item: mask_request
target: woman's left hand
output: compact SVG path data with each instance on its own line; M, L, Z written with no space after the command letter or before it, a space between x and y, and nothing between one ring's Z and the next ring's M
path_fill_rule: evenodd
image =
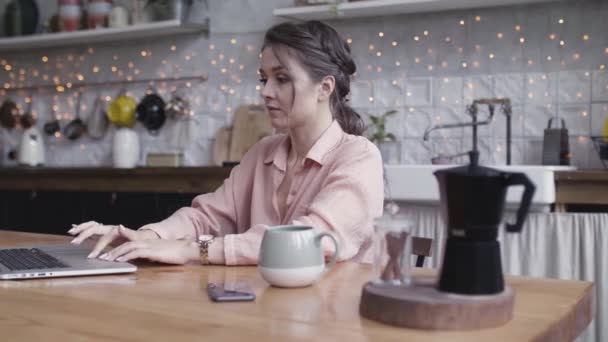
M130 241L123 244L100 256L100 259L111 261L118 261L122 262L140 258L162 263L183 265L192 260L198 260L198 248L195 242L186 240L173 240L152 239L148 240L142 240Z

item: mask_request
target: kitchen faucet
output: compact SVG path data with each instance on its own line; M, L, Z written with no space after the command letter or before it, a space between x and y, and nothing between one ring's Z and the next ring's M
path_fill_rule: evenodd
M501 105L502 112L506 115L507 128L507 147L507 165L511 165L511 122L512 110L509 98L490 98L488 99L475 99L471 105L467 106L466 111L472 118L471 122L444 124L435 125L426 129L423 136L423 140L427 141L431 132L435 130L464 127L472 127L473 151L477 151L477 126L489 124L492 120L494 115L495 105ZM488 105L489 115L485 121L477 121L478 105ZM457 154L453 156L459 156L462 154Z

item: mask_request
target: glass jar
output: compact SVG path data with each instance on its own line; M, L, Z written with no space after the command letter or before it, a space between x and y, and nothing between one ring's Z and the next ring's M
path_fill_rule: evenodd
M411 254L412 246L411 230L412 224L403 214L395 215L386 214L374 220L374 236L373 249L374 253L373 268L373 278L372 282L376 284L402 285L406 286L411 284Z

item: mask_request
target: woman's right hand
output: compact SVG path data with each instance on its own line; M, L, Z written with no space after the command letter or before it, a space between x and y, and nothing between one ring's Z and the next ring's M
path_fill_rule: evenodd
M101 237L87 258L95 258L103 251L105 247L111 244L118 245L128 241L134 241L154 239L158 239L160 238L153 230L139 230L135 231L131 230L131 234L126 234L120 229L118 225L105 225L92 221L73 226L68 232L69 234L77 236L70 242L74 244L79 244L91 237L97 235L101 235ZM126 230L129 228L122 227Z

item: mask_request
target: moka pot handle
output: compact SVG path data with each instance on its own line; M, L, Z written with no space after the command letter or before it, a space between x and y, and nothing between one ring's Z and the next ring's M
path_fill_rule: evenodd
M522 185L525 187L524 192L522 196L521 202L517 212L517 219L515 223L506 223L506 228L507 232L520 232L522 228L524 222L528 214L531 204L532 198L535 192L536 187L524 173L511 173L507 181L507 186L518 185Z

